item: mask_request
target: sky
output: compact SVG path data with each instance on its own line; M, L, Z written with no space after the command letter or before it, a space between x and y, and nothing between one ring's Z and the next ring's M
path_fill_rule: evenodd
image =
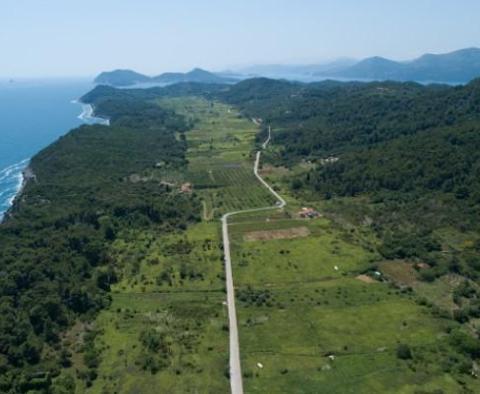
M293 64L320 63L340 57L361 58L377 55L399 60L411 59L426 53L442 53L466 47L480 47L480 0L196 0L0 0L0 77L39 77L92 76L102 71L120 68L128 68L152 75L167 71L186 71L196 66L217 71L255 64Z

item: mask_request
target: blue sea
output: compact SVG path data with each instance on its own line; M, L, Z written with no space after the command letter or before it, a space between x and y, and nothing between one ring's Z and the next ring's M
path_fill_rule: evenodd
M0 221L4 214L11 204L22 183L22 172L33 155L72 129L86 122L94 122L94 119L88 119L89 109L75 101L94 87L90 80L59 80L28 80L12 81L0 80Z

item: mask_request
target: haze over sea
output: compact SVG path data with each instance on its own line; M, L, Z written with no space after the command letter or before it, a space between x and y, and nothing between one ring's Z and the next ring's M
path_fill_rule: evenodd
M11 81L0 80L0 221L5 211L9 208L14 197L20 188L22 180L22 171L28 164L29 158L42 149L70 130L86 121L79 117L83 110L81 105L72 101L76 100L93 87L91 82L87 80L33 80Z

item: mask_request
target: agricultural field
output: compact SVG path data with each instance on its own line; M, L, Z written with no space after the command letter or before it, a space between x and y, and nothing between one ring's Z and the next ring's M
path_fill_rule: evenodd
M77 393L196 393L200 392L217 393L227 393L229 385L227 377L228 345L227 312L225 305L224 280L218 229L215 223L198 223L187 230L159 237L149 233L128 233L114 243L112 256L123 270L118 282L112 288L112 303L108 309L101 312L94 325L87 330L93 338L92 345L84 352L83 356L73 360L73 368L81 373L86 370L85 363L93 362L98 364L96 379L91 381L91 387L77 386ZM84 338L72 336L72 341L85 342Z
M187 133L188 163L186 171L172 170L167 163L160 162L154 169L130 176L129 181L134 183L156 181L180 191L184 184L189 186L186 192L197 194L202 201L203 209L202 221L185 229L166 234L154 231L124 230L113 243L109 254L116 266L116 283L111 286L112 303L109 308L103 311L91 326L77 326L67 338L76 349L84 349L72 359L71 375L84 376L95 366L96 375L77 381L77 393L224 393L229 391L228 370L228 324L225 300L225 284L219 216L228 211L275 204L274 200L253 175L253 155L257 126L227 106L196 98L161 100L162 106L171 108L187 117L195 127Z
M455 277L445 283L425 284L417 281L412 267L403 263L385 262L377 251L378 241L368 225L358 226L342 217L331 215L326 201L300 199L292 193L288 183L291 177L309 169L307 163L291 169L264 165L260 173L286 198L286 209L247 213L230 217L229 224L240 339L240 350L245 393L473 393L480 389L479 382L464 371L467 362L457 348L465 336L462 326L444 314L442 308L454 307L449 298L438 298L437 304L423 300L435 297L455 281ZM85 348L82 357L75 356L71 370L78 374L87 374L90 363L96 365L97 374L86 387L77 385L77 393L229 393L228 366L228 319L225 301L225 282L219 217L226 212L275 205L275 200L254 176L252 170L258 126L224 104L193 98L160 99L160 104L184 115L194 127L186 133L188 166L185 171L171 170L162 162L154 169L131 180L154 179L179 189L185 185L202 200L202 221L167 235L128 229L113 242L110 256L116 263L119 275L111 293L112 302L109 308L101 312L94 325L83 329L85 336L72 332L67 340ZM311 220L300 216L303 207L313 207L316 214ZM346 203L344 208L354 211L355 205ZM451 337L461 338L454 344Z
M400 289L376 273L379 256L365 248L365 236L359 232L353 232L322 217L315 219L300 219L291 211L253 214L235 218L230 227L232 240L234 271L244 385L246 393L282 392L309 393L399 393L455 393L478 387L476 380L463 376L459 378L448 364L460 357L452 348L447 333L457 329L459 325L451 320L441 317L435 310L419 302L418 297L411 289Z
M255 147L255 137L259 130L258 126L251 121L243 117L233 108L221 103L208 101L200 98L180 98L160 101L161 105L169 107L184 115L194 124L194 128L186 134L188 150L187 152L188 170L185 176L186 181L191 183L196 193L200 194L204 205L204 220L218 219L225 212L272 205L276 202L271 195L260 184L253 174L253 166Z

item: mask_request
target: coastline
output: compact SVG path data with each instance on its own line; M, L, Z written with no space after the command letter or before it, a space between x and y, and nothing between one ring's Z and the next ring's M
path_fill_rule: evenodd
M0 180L5 180L7 181L12 180L16 180L15 184L13 187L13 193L12 191L12 187L6 189L2 194L7 194L7 198L3 201L7 207L3 212L0 212L0 225L8 217L9 213L17 198L21 193L24 188L28 178L28 174L32 174L33 178L34 176L30 169L29 171L30 157L17 163L11 165L2 170L0 173L4 173L3 177Z
M14 173L12 176L16 179L16 183L14 187L14 191L10 194L11 189L8 189L2 193L8 193L8 199L5 199L6 210L0 212L0 224L4 223L11 214L12 207L15 205L17 199L20 197L28 182L32 180L36 181L36 177L30 165L31 158L27 158L17 163L11 165L0 171L0 181L9 177ZM87 124L99 124L109 126L110 124L110 119L95 116L94 106L91 104L84 103L79 100L72 100L71 103L81 105L83 111L76 117ZM3 179L1 176L4 171Z
M96 123L108 126L110 125L110 120L107 118L100 117L95 115L95 110L93 105L91 104L85 103L80 100L73 100L72 103L81 105L82 109L82 113L77 118L87 123Z

